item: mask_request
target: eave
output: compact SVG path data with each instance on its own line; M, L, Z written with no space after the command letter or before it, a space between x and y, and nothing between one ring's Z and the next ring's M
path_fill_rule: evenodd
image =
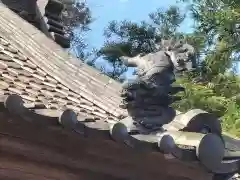
M14 178L21 179L58 179L65 180L69 179L73 180L82 179L133 179L146 180L159 178L163 180L187 180L191 179L198 180L211 180L211 174L206 173L204 169L196 169L193 165L181 162L175 159L166 160L162 154L156 153L147 153L139 152L126 146L116 143L110 139L108 133L103 131L98 131L86 128L83 134L79 134L74 132L69 131L60 126L54 125L48 121L43 122L32 119L25 119L11 114L5 109L1 109L0 116L0 140L1 154L0 159L1 163L0 168L0 179Z

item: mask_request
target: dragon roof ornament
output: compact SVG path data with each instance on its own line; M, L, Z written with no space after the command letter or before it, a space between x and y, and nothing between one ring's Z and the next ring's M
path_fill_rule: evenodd
M123 61L127 66L136 67L136 74L137 76L133 79L124 83L123 86L123 90L122 94L123 100L122 108L126 108L128 111L130 116L139 123L146 124L162 125L170 122L174 118L176 114L174 109L169 106L180 98L172 95L184 90L184 88L177 86L173 87L172 85L175 80L174 70L181 71L188 70L192 69L192 62L194 62L194 56L195 52L192 46L182 41L167 40L163 40L160 45L156 45L156 51L152 53L145 55L139 55L135 57L131 58L126 57L122 57Z

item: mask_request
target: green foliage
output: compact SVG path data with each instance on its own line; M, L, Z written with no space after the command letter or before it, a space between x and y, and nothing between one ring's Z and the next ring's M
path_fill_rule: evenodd
M112 78L118 79L114 72L118 71L118 75L121 76L127 71L127 67L124 66L120 61L119 57L124 56L134 57L140 53L152 53L155 49L155 44L161 41L162 38L167 38L175 36L181 36L183 33L178 32L178 28L183 21L184 17L177 6L172 6L165 11L160 9L155 12L149 14L149 22L143 21L140 23L136 23L126 20L118 22L116 21L111 21L105 30L104 35L106 37L106 41L104 47L102 47L99 53L113 68L109 71L106 72L106 74L110 74ZM122 71L119 70L122 69Z
M91 11L90 10L86 4L87 3L76 1L78 0L62 0L63 4L64 3L65 7L62 13L62 18L65 32L70 38L71 42L71 46L69 50L73 52L80 60L85 61L88 59L87 63L89 63L94 66L94 62L95 58L92 59L92 55L96 52L94 51L96 50L88 51L88 45L85 40L85 33L90 30L89 26L92 21Z
M236 79L237 77L230 75L230 77L225 75L223 78L222 83L218 84L208 82L207 84L198 84L190 82L188 78L179 78L176 83L181 85L186 88L186 91L180 95L182 96L182 100L174 104L173 103L173 107L183 112L193 108L197 108L202 109L215 114L222 120L222 124L223 130L230 133L240 137L240 106L239 95L231 96L235 93L240 93L240 81Z
M104 46L99 52L110 64L114 68L105 73L118 80L127 69L121 62L119 57L124 56L135 56L140 53L149 53L154 51L155 44L165 38L184 38L195 47L196 51L197 67L197 72L186 73L178 77L176 83L180 84L186 88L185 92L178 95L182 96L182 100L172 105L177 109L183 112L195 108L199 108L215 114L222 120L222 125L224 130L240 137L240 78L232 69L235 62L239 61L240 37L240 27L239 23L240 15L240 0L235 0L182 0L182 3L186 3L190 7L191 17L195 21L194 32L187 34L179 31L179 27L186 18L177 6L171 6L165 11L159 9L149 15L150 20L139 23L135 23L127 20L119 22L115 21L110 22L105 31L106 42Z
M240 137L240 105L235 103L236 102L230 102L227 107L227 109L225 115L221 118L223 118L223 122L222 124L223 130L229 133L238 136L236 137Z
M224 131L240 136L240 132L239 128L240 122L240 102L239 100L240 84L239 76L233 73L227 73L232 68L234 63L239 60L240 38L239 30L240 6L240 0L200 0L196 1L192 0L187 2L190 8L191 13L195 23L195 32L202 35L204 38L205 46L204 51L204 56L201 61L200 66L202 79L204 79L202 85L212 92L206 91L203 94L196 90L194 96L185 97L186 102L190 99L197 104L192 104L192 107L201 107L206 110L214 113L221 117L222 117L222 123ZM191 88L186 91L195 91ZM182 101L181 106L185 106ZM190 84L194 86L196 85Z
M238 55L240 46L240 34L239 28L240 8L240 4L239 0L197 0L181 0L189 5L192 17L195 22L195 31L204 36L206 45L205 49L207 50L204 55L206 56L203 66L208 77L210 79L219 73L223 73L231 67L233 61L239 61Z

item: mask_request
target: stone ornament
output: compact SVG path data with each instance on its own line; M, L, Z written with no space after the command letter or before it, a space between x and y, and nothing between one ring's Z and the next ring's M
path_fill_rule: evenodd
M130 81L124 82L123 87L123 91L121 95L123 98L123 102L121 105L122 108L127 109L129 114L133 119L135 121L145 126L161 126L164 124L171 122L176 115L175 111L170 105L176 101L180 100L180 98L174 95L180 91L184 91L184 87L175 86L171 86L175 81L174 71L180 72L186 70L191 70L193 66L195 54L194 48L190 45L182 41L167 40L163 40L160 45L156 45L156 51L152 53L146 55L142 55L142 54L132 58L122 57L123 62L129 67L136 67L136 77Z

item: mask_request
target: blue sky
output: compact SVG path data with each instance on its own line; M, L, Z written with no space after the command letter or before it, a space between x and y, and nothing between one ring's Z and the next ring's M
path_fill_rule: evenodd
M104 28L108 25L108 22L112 20L116 20L120 21L126 19L136 22L140 22L140 21L148 19L148 14L154 11L159 8L167 8L171 5L176 4L176 0L87 0L87 4L88 4L92 12L93 18L97 19L90 26L92 30L87 34L87 42L96 48L100 48L104 41L103 32ZM192 24L190 20L186 20L186 21L181 28L184 31L190 31Z
M86 41L90 46L90 48L97 48L97 49L101 48L104 42L103 32L105 27L107 26L109 21L114 20L120 21L127 19L135 22L139 22L143 20L148 20L148 14L154 11L159 8L167 9L171 5L176 5L176 0L86 0L86 1L92 12L92 16L96 20L90 25L91 31L87 32ZM181 27L181 31L186 32L191 32L193 23L190 18L186 18L184 22ZM239 73L240 66L238 66L238 71ZM98 60L100 64L103 62ZM184 7L180 7L183 9L184 11Z
M86 1L92 12L92 16L96 20L90 25L91 31L87 32L86 41L90 46L90 48L97 48L97 49L101 48L104 42L104 38L103 33L104 29L110 21L115 20L120 21L125 19L130 20L134 22L139 22L143 20L148 20L148 14L155 11L159 8L167 9L171 5L175 5L177 0L86 0ZM181 27L181 31L187 32L191 31L192 22L188 17ZM97 66L101 66L105 64L103 59L100 58L96 63ZM130 77L133 71L134 70L130 68L126 75L126 76Z

